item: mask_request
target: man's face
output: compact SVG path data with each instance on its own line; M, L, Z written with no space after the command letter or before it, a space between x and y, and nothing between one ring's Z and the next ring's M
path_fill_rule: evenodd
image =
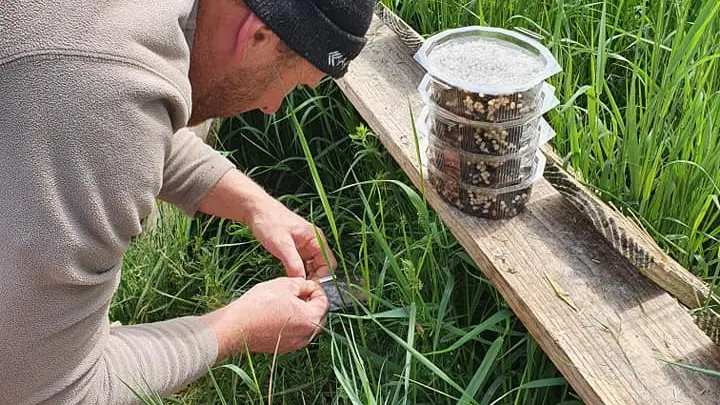
M240 113L258 109L267 114L274 113L288 94L299 85L315 87L326 75L301 57L285 48L279 38L253 16L246 14L244 18L239 20L235 9L234 18L225 17L230 11L213 16L215 9L205 10L199 9L198 29L191 58L190 76L193 92L193 111L189 124L194 125L210 118L235 116Z
M264 63L251 63L247 66L241 66L225 74L220 74L197 83L193 83L193 112L191 120L192 126L209 118L228 117L252 110L258 109L267 114L274 113L280 106L284 98L294 89L300 85L315 87L325 75L305 60L296 56L281 55L271 59Z
M245 82L251 88L249 92L254 96L249 104L244 106L245 110L260 109L263 113L268 114L276 112L285 97L298 86L303 85L314 88L326 76L306 60L294 54L290 55L286 54L281 56L267 66L256 71L253 78L253 82Z

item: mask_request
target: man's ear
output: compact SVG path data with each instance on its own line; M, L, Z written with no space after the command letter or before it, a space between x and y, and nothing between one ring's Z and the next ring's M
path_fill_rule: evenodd
M273 32L253 13L250 13L238 30L237 35L234 54L237 59L244 59L251 48L262 44L265 40L269 40Z

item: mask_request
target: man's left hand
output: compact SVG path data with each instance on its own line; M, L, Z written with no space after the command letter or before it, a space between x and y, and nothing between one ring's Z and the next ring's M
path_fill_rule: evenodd
M255 236L268 251L282 262L289 277L300 277L316 280L330 274L330 270L335 268L337 264L334 255L328 247L324 233L265 192L262 188L238 170L229 170L199 204L198 210L208 214L238 221L248 226ZM322 245L329 259L329 263L324 259ZM317 241L316 230L319 235L321 242Z
M265 248L270 253L282 262L289 277L299 277L316 280L330 274L330 268L335 269L337 264L334 256L327 244L324 234L321 230L290 210L278 201L274 200L253 215L248 224L254 235ZM323 248L328 257L329 263L324 259Z

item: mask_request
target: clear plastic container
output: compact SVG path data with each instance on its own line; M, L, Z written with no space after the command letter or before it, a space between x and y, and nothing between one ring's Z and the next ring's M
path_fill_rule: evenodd
M430 105L423 108L416 123L418 131L427 135L429 139L435 139L443 141L449 146L466 152L494 156L508 156L521 154L530 149L534 149L546 143L555 136L555 132L543 118L539 115L529 121L494 124L472 121L455 116L438 107Z
M535 149L529 150L526 154L507 159L480 155L468 154L453 148L449 148L430 142L427 151L428 166L441 172L449 179L466 185L489 188L502 188L521 183L533 177L538 165L544 162L544 156Z
M457 182L429 165L427 169L427 179L429 183L442 197L447 202L468 214L479 217L493 219L505 219L514 217L523 211L530 198L534 183L541 178L544 172L545 160L543 159L537 167L533 176L520 184L503 188L492 188L476 187Z
M425 104L434 106L436 110L441 110L452 119L470 121L475 123L516 125L540 116L557 107L561 103L555 95L555 88L547 83L540 83L539 93L533 100L528 100L523 97L518 96L516 102L503 99L486 107L487 103L476 104L465 91L449 90L426 73L418 89Z
M456 29L446 30L427 39L414 57L425 69L431 77L428 93L431 99L440 106L456 114L470 119L491 122L503 122L522 118L534 113L539 105L538 100L545 80L561 71L561 67L548 49L533 39L514 31L491 27L470 26ZM530 56L542 67L527 76L504 83L473 82L437 64L432 62L432 53L451 43L456 44L474 40L491 41L495 44L507 47L509 51L519 51Z

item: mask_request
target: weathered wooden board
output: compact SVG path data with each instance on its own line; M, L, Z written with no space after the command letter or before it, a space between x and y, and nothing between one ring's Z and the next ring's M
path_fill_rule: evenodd
M545 177L574 207L588 218L594 227L616 250L648 278L676 298L684 305L692 309L701 307L709 301L713 304L717 304L717 297L711 296L709 286L666 254L638 223L624 216L617 210L605 204L594 194L582 185L569 173L562 169L562 161L550 146L546 145L542 150L550 161Z
M641 275L544 179L536 185L526 212L510 220L491 221L470 217L448 206L431 187L427 188L428 200L484 273L500 292L537 341L587 404L720 404L720 385L717 380L667 364L663 360L676 361L696 366L720 370L720 350L695 325L685 310L664 291ZM416 116L422 107L416 88L424 72L413 62L410 52L387 27L375 20L369 34L370 42L344 79L339 81L340 86L416 186L420 187L420 166L415 156L410 109Z
M548 160L545 177L579 212L587 218L594 227L614 248L643 274L665 290L689 308L699 308L709 303L716 307L719 303L717 297L711 295L709 286L666 254L648 234L644 229L615 209L605 204L593 193L576 180L570 168L565 168L562 160L550 145L545 145L542 149ZM411 51L417 51L424 43L425 39L382 3L378 1L375 11L380 20L390 28ZM707 311L696 317L696 323L711 336L715 336L714 341L720 344L720 318L712 311Z

